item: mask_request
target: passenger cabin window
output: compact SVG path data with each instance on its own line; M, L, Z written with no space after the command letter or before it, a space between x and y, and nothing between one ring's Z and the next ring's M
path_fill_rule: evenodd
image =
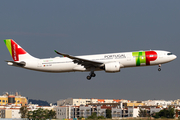
M172 53L167 53L167 55L172 55Z

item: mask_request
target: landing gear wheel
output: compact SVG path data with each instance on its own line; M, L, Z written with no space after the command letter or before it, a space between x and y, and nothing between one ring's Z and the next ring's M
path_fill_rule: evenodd
M90 80L91 78L91 76L87 76L87 79Z
M93 73L92 72L91 77L95 77L96 75L97 74Z
M158 68L158 71L161 71L161 68Z

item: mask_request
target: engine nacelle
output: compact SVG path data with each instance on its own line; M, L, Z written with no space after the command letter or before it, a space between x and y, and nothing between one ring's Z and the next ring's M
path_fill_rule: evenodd
M120 63L118 62L109 62L111 63L106 63L105 66L105 71L111 73L120 72Z

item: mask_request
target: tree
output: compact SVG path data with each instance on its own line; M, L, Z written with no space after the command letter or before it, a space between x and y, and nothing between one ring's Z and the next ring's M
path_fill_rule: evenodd
M79 120L84 119L84 117L82 116L78 118Z
M97 113L93 112L92 115L87 117L87 119L105 119L104 116L98 116L97 118ZM82 117L78 118L81 119L85 117L80 118Z
M152 116L155 118L174 118L175 112L174 113L174 108L172 108L171 105L168 109L164 109L156 113L154 113L156 114Z
M28 118L31 119L36 120L34 119L43 120L48 119L55 118L56 114L56 112L52 110L49 110L45 109L45 110L41 108L38 109L33 111L29 111L28 114Z
M105 119L105 117L103 116L99 116L96 118L101 119Z
M110 109L106 109L106 118L112 118L111 110Z
M28 111L27 106L23 106L20 108L20 112L19 113L21 114L21 118L27 118Z
M56 118L56 112L52 110L48 111L48 118Z
M150 116L147 110L144 110L140 109L139 112L139 117L149 117Z
M87 119L97 119L97 115L94 111L92 114L92 115L87 117Z

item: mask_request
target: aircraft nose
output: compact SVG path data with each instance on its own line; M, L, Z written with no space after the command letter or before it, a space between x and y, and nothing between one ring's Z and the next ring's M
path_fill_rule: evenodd
M177 58L177 56L175 55L173 55L173 60Z

